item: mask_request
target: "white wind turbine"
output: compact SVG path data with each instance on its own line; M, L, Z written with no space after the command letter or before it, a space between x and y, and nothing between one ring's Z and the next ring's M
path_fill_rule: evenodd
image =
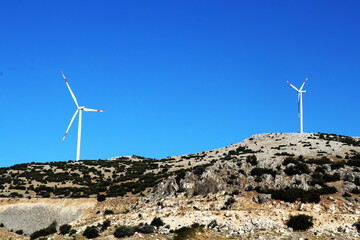
M302 97L302 93L304 93L307 91L302 91L303 88L306 82L309 78L311 76L308 76L305 80L300 89L298 90L297 88L287 81L288 84L298 92L298 113L300 120L300 133L303 133L303 114Z
M98 110L86 108L83 106L80 107L78 104L74 94L73 93L63 73L62 74L64 79L69 90L74 101L76 105L77 109L71 120L69 125L63 138L62 140L62 144L71 126L78 112L79 114L78 133L77 145L77 149L76 160L77 162L80 158L80 151L81 133L82 115L82 111L105 112L102 110Z

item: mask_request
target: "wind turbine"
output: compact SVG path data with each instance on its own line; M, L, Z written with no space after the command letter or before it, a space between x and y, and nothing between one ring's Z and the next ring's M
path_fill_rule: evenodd
M64 140L75 118L78 113L79 113L78 133L77 145L77 149L76 160L77 162L80 158L80 151L81 133L82 115L82 111L101 112L105 112L102 110L98 110L86 108L83 106L79 106L74 94L73 93L66 79L64 74L62 73L64 79L72 97L76 105L77 109L71 120L69 125L63 138L61 143L63 143Z
M300 121L300 133L303 133L303 114L302 97L302 93L304 93L307 91L302 91L303 88L306 82L309 78L311 76L308 76L305 80L300 89L298 90L297 88L287 81L288 84L298 92L298 113Z

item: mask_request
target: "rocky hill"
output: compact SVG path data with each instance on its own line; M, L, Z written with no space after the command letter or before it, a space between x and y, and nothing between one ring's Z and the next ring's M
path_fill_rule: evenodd
M178 236L177 230L188 227L187 231L195 231L193 237L197 239L226 239L232 237L260 238L264 236L291 238L310 238L318 236L341 239L358 237L360 184L360 138L318 133L289 133L287 134L265 134L255 135L237 144L214 150L162 159L151 159L138 156L118 157L106 160L87 160L76 162L59 162L22 164L0 169L0 186L1 190L0 221L6 230L22 230L26 235L49 225L55 219L59 225L70 223L75 232L70 238L77 237L79 240L87 227L94 226L100 231L103 223L108 219L110 227L101 233L99 239L113 239L115 228L122 225L137 226L150 222L159 216L166 225L156 228L153 234L143 234L140 227L132 239L164 239ZM312 217L314 226L305 232L294 232L286 224L291 215L305 214ZM96 196L106 196L106 200L100 202L96 200ZM65 237L54 234L52 239L62 239ZM20 239L24 236L14 235Z

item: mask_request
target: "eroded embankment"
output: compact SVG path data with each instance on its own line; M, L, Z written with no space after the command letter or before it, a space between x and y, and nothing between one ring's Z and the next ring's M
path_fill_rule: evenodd
M54 221L56 221L59 226L76 220L83 214L86 209L95 205L96 203L96 199L29 199L31 200L23 199L4 199L0 201L0 223L3 223L6 229L15 231L20 230L27 234L30 234L35 231L46 227Z

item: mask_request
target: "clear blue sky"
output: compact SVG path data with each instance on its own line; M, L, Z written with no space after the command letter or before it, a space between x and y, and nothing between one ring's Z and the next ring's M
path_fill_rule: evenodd
M26 1L5 0L0 2L0 54L1 110L0 167L25 162L65 161L76 158L77 119L63 144L61 139L76 109L60 72L64 72L80 104L90 108L105 109L105 113L84 112L83 117L81 159L105 159L116 156L133 154L158 158L213 149L239 142L253 134L273 132L299 132L296 92L285 83L287 79L298 88L307 76L312 75L305 86L304 103L304 131L334 133L360 137L359 91L360 69L360 2L355 0L343 1L165 1Z

